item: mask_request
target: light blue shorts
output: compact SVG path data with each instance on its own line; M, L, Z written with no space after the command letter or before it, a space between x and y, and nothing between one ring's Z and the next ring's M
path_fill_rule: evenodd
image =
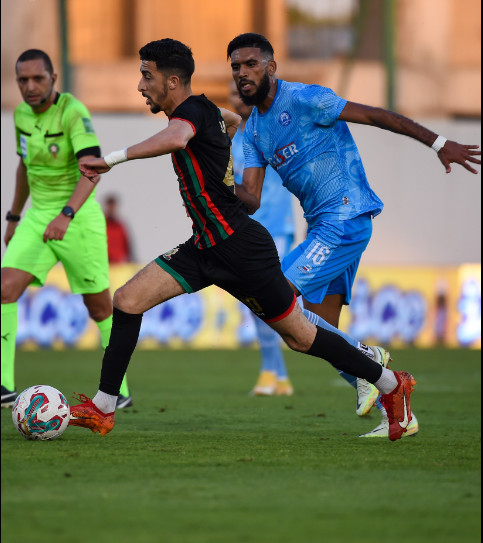
M321 221L307 233L307 238L282 260L282 271L287 278L299 291L306 300L312 303L321 303L326 295L335 294L344 294L344 303L349 305L351 297L351 291L362 254L369 242L372 232L372 219L370 214L364 214L352 219L341 221Z

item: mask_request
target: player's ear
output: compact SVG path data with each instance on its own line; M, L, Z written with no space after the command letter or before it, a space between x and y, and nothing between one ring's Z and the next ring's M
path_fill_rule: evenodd
M56 83L58 77L56 73L54 73L51 75L52 83L55 84L55 81Z
M268 65L268 70L269 76L273 76L275 74L277 66L276 62L273 60L269 60Z
M173 75L168 78L168 86L170 90L173 90L178 86L179 82L179 77L175 75Z

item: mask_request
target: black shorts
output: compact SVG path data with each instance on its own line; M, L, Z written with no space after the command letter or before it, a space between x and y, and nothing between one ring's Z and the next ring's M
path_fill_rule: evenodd
M248 224L223 241L208 249L196 249L192 238L170 251L159 256L154 261L178 281L188 293L195 292L213 284L228 292L243 303L254 313L266 322L274 322L283 318L290 313L296 302L296 298L281 269L277 250L272 238L266 229L256 221L249 219Z

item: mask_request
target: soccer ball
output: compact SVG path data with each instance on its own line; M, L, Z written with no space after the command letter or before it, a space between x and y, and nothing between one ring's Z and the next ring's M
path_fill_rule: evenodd
M47 385L35 385L25 390L17 397L12 409L12 417L15 427L22 436L29 440L52 440L60 437L67 427L69 422L70 414L69 404L63 394L55 388Z

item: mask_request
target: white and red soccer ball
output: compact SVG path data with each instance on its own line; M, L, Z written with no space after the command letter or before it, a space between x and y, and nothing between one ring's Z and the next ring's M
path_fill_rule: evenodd
M32 440L52 440L60 437L67 427L69 422L70 414L70 410L69 405L65 397L60 391L53 387L46 385L35 385L21 392L16 399L12 409L12 417L14 425L20 434L27 439Z

